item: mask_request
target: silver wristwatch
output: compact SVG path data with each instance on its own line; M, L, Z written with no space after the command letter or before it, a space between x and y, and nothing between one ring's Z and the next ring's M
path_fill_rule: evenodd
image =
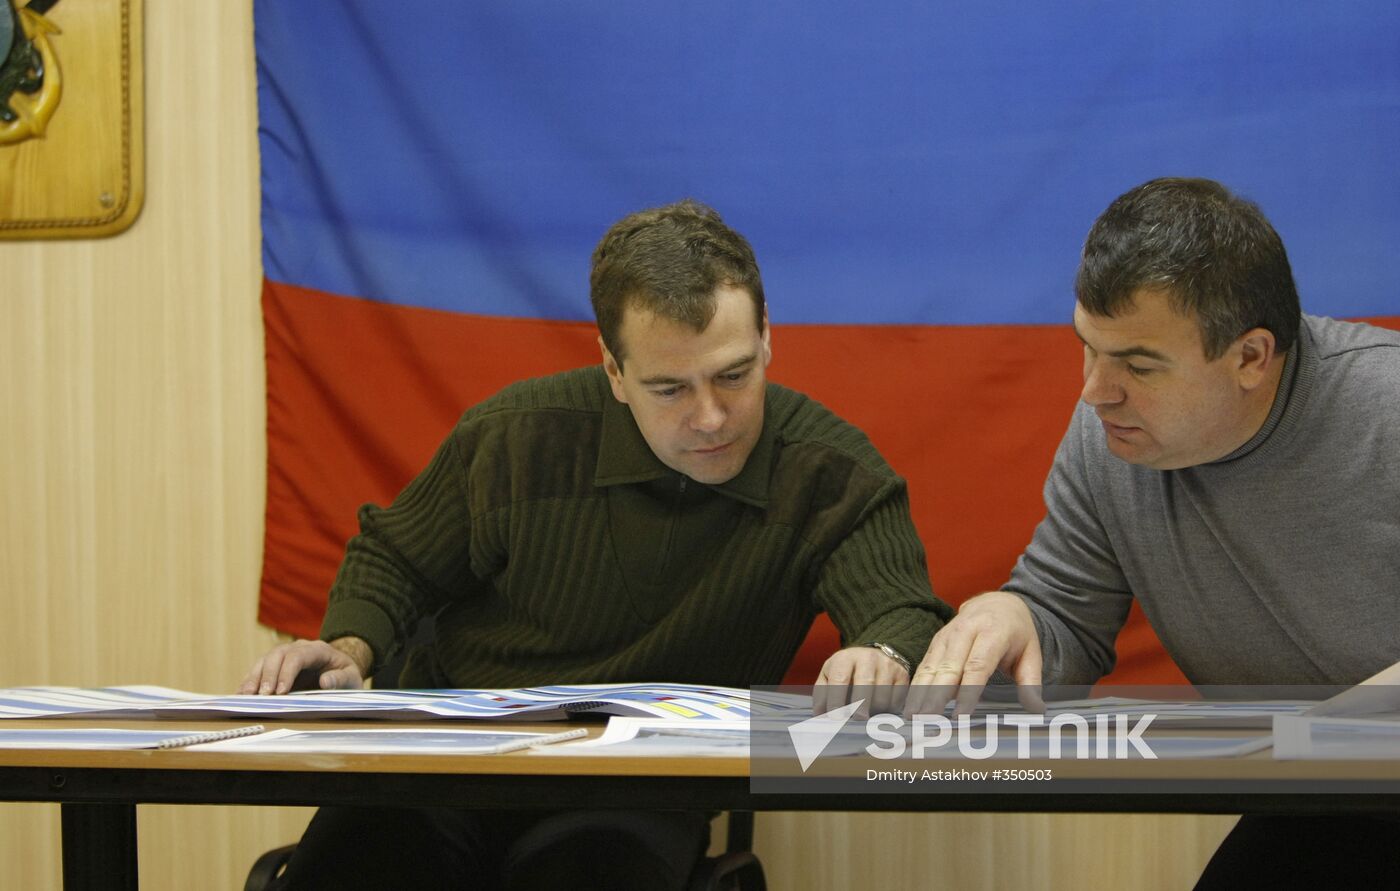
M908 660L892 647L883 643L870 643L868 646L878 649L885 655L900 665L907 673L912 674L912 669Z

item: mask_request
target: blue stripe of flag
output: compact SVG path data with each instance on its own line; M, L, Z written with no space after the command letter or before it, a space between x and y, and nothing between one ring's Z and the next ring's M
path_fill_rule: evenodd
M256 17L266 273L276 281L392 303L525 318L587 319L587 256L606 225L628 211L690 195L713 204L756 244L775 321L807 323L981 324L1066 322L1078 249L1090 222L1117 193L1158 174L1217 177L1261 203L1290 249L1307 310L1344 316L1400 314L1400 164L1400 6L1388 1L1285 5L1269 0L1161 4L900 2L857 4L788 0L686 4L560 0L508 3L257 0Z

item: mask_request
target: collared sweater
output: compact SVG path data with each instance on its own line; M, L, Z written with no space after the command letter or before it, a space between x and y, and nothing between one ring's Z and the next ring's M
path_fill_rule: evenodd
M377 666L394 653L422 614L436 615L436 642L410 657L403 679L405 686L515 687L551 683L670 681L744 686L779 682L817 612L828 611L847 646L884 642L915 664L951 610L931 593L923 548L909 514L906 487L861 432L803 394L769 383L761 437L741 472L723 485L702 485L665 466L649 449L628 408L613 397L601 365L517 383L466 412L429 464L387 508L366 505L332 589L321 638L355 635L369 642Z
M1115 639L1135 596L1165 647L1189 680L1197 684L1352 684L1400 660L1400 332L1313 316L1305 316L1269 415L1257 434L1229 456L1207 464L1166 472L1129 464L1111 455L1093 409L1081 403L1056 456L1045 490L1047 513L1005 587L1029 601L1043 648L1046 683L1091 683L1113 668Z

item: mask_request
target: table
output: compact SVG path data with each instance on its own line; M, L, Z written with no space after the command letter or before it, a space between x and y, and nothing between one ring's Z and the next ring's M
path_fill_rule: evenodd
M1056 779L1047 783L940 782L933 795L863 790L849 779L851 761L833 768L834 759L820 759L804 781L813 791L795 794L758 794L751 791L749 758L493 755L314 755L192 750L0 750L0 801L60 802L65 889L137 888L136 809L138 804L477 806L484 808L689 808L706 810L1255 813L1334 813L1386 810L1400 813L1400 761L1276 761L1266 754L1235 759L1151 761L1017 761L1016 768L1053 768ZM229 722L65 721L14 721L8 727L80 726L221 729ZM512 724L510 730L556 731L561 725ZM264 722L269 727L326 728L323 724ZM384 727L366 722L337 722L336 727ZM888 769L894 764L861 758L857 763ZM951 766L928 761L911 763L930 768ZM395 722L395 726L442 726ZM595 736L602 722L590 725Z

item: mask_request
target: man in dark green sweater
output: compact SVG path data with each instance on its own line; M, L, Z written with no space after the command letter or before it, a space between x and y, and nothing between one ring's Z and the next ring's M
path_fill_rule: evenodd
M242 692L286 693L303 671L319 676L320 687L357 687L402 645L421 616L435 615L436 639L409 656L402 684L417 687L509 687L555 683L670 681L742 686L778 683L818 611L829 612L845 644L822 668L823 700L842 702L851 686L906 684L909 666L950 612L930 591L923 549L909 515L905 486L860 431L800 394L765 381L771 350L762 284L750 245L707 207L688 201L627 216L609 231L592 256L591 296L600 331L603 365L514 384L467 412L426 468L387 509L366 505L331 593L320 641L300 641L273 649L249 670ZM615 869L590 881L603 887L678 886L704 841L700 815L569 815L547 819L460 814L386 818L323 808L293 860L288 887L374 885L375 863L387 859L399 882L404 861L432 862L434 875L447 869L433 853L451 847L455 887L493 886L500 875L521 888L550 882L552 863L564 863L573 884L583 868ZM327 845L367 820L415 827L381 847ZM612 843L620 853L569 863L569 852ZM326 848L312 868L310 849Z

